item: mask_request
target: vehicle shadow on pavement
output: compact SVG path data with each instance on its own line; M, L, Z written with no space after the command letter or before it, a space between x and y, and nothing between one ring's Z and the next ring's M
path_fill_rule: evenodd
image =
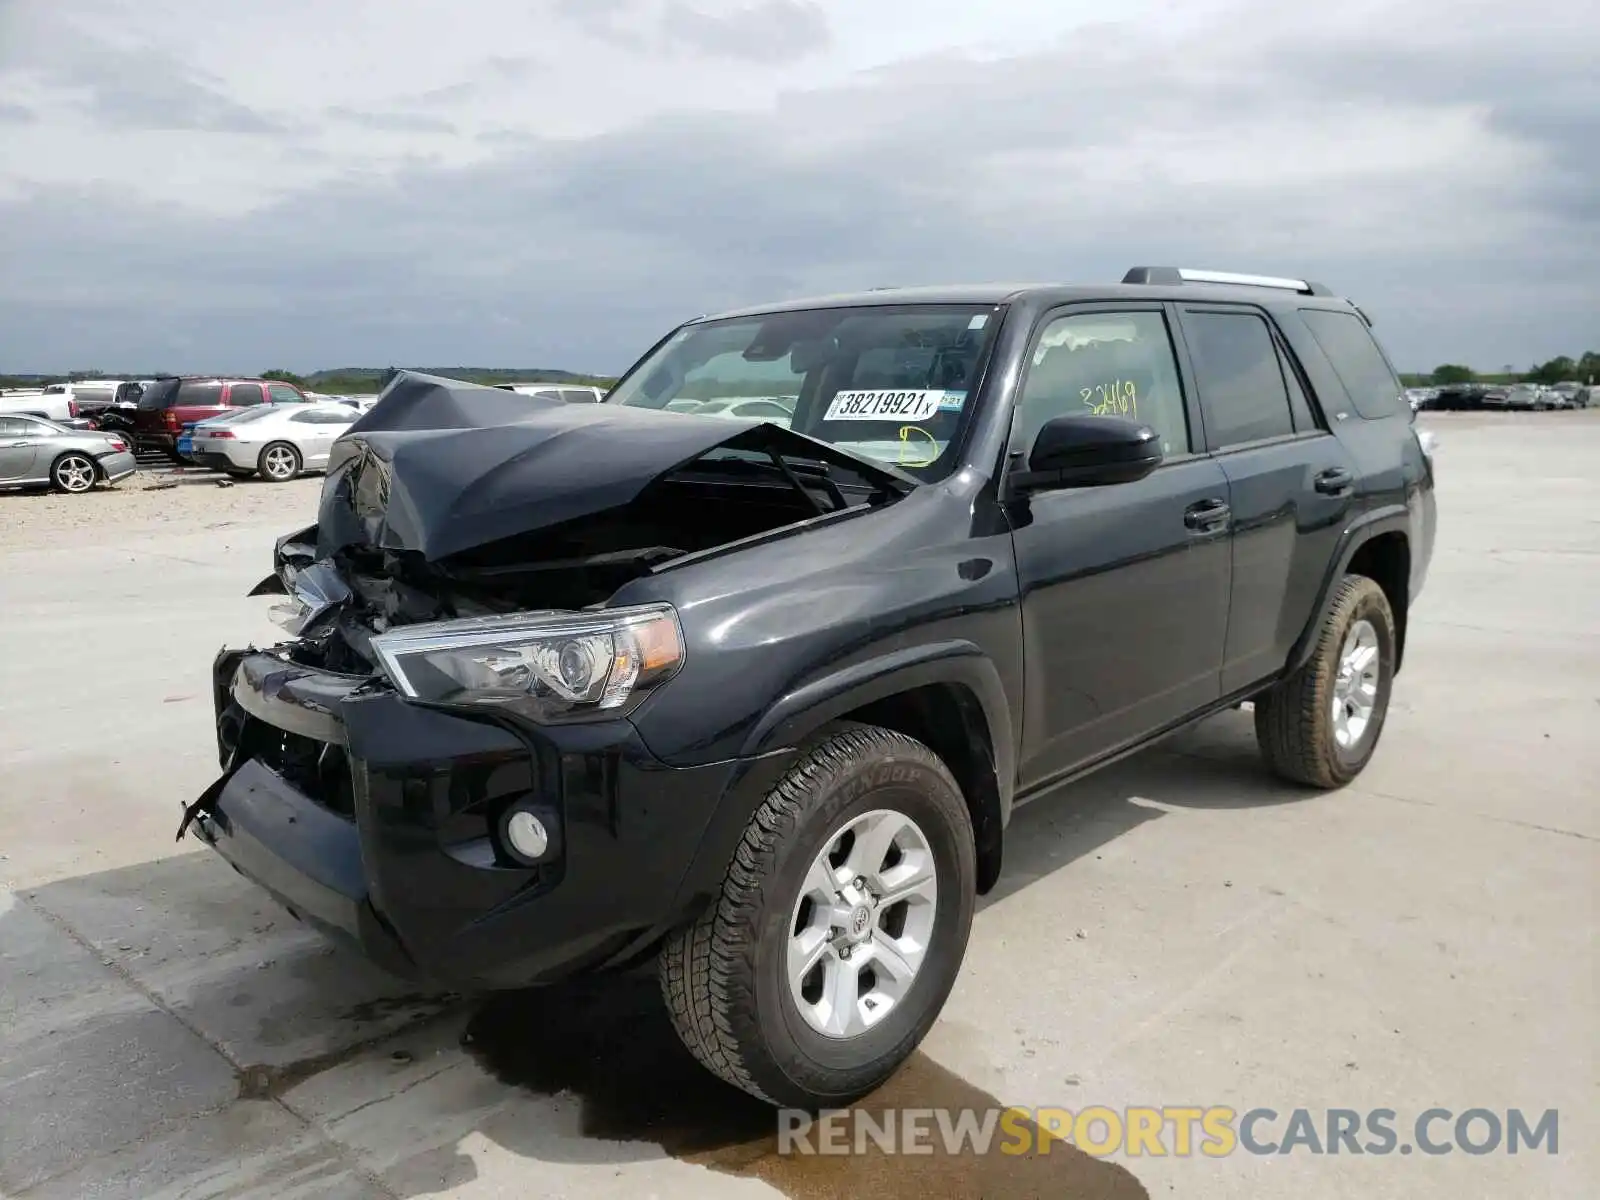
M653 1142L674 1158L726 1175L760 1180L792 1200L826 1200L858 1193L897 1197L1049 1197L1061 1200L1118 1200L1149 1195L1128 1170L1086 1154L1038 1127L1019 1112L1004 1128L998 1124L985 1153L975 1153L971 1144L946 1147L934 1118L924 1118L923 1151L889 1153L844 1122L832 1144L847 1146L849 1153L823 1153L824 1136L815 1126L800 1143L813 1153L780 1144L778 1112L710 1075L685 1052L673 1031L653 974L497 996L478 1008L462 1036L462 1045L485 1070L504 1083L542 1095L573 1094L579 1099L581 1136L606 1142ZM918 1052L889 1082L853 1107L870 1115L874 1129L891 1129L895 1111L945 1109L952 1121L964 1111L977 1116L1006 1109L1002 1102ZM533 1159L550 1154L549 1136L531 1130L525 1147L506 1123L496 1122L495 1136L507 1150ZM469 1182L476 1174L472 1160L458 1155L441 1173L445 1187Z
M1016 809L1007 834L1001 875L995 887L979 901L980 910L1008 897L1145 824L1163 817L1168 809L1248 809L1302 803L1323 793L1282 781L1268 771L1256 746L1252 716L1247 712L1229 711L1210 718L1160 744Z

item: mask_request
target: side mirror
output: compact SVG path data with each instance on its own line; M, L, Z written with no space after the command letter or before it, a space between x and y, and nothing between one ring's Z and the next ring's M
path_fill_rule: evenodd
M1037 434L1025 469L1011 472L1010 487L1019 493L1128 483L1143 479L1163 463L1163 455L1157 434L1148 426L1125 418L1084 415L1061 416L1048 421Z

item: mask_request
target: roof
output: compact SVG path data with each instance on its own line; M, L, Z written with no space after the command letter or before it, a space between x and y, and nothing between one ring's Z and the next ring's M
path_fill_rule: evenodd
M1248 303L1295 302L1298 306L1347 308L1350 304L1316 285L1318 292L1310 293L1272 287L1192 281L1182 282L1090 284L1082 283L966 283L878 289L795 299L735 309L702 317L698 320L714 320L813 309L923 304L996 305L1031 299L1049 303L1080 301L1191 301L1207 299Z

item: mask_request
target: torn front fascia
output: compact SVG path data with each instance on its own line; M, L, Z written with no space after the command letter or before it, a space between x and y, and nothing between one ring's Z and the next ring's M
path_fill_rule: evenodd
M284 572L290 578L283 580L288 597L272 606L271 618L289 633L298 636L308 632L326 614L344 604L353 594L333 562L325 560Z
M290 579L295 571L311 565L315 560L318 529L316 524L279 537L274 546L274 572L251 589L247 595L290 595Z

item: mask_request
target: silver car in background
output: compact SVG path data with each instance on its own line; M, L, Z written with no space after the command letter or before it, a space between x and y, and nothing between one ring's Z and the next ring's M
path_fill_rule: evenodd
M121 436L93 431L69 429L43 418L17 414L0 414L0 487L49 485L66 494L87 493L100 480L113 484L134 474L137 463L128 444Z
M191 461L241 478L256 474L271 482L288 482L306 471L326 468L332 443L361 416L352 406L335 402L316 404L275 404L258 406L197 423L192 430Z

